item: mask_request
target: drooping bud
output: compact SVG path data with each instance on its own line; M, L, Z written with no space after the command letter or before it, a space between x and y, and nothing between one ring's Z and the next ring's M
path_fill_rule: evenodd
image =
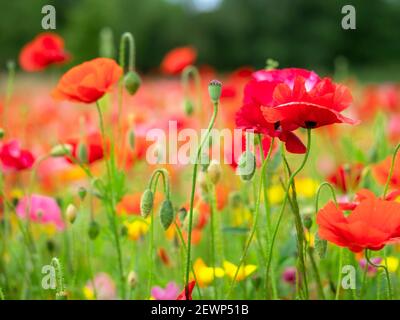
M88 152L87 147L85 143L80 142L78 145L77 153L79 161L82 163L87 163L88 161Z
M73 204L69 204L66 209L66 217L68 221L72 224L73 224L76 219L77 215L77 209L75 205Z
M219 101L221 95L222 89L222 84L220 81L216 80L211 80L208 86L208 89L209 95L212 101L213 102L215 103Z
M208 168L208 176L211 182L215 185L219 182L221 175L221 167L218 161L214 160L212 160Z
M151 213L153 206L154 200L154 196L152 191L148 188L149 189L146 189L142 195L140 205L141 215L145 218Z
M303 218L303 222L304 226L307 230L310 230L312 226L313 223L312 218L310 214L305 214Z
M84 187L80 187L78 191L78 194L82 202L85 198L87 193L87 191Z
M98 223L94 220L93 219L90 223L88 231L89 238L92 240L96 239L99 234L100 230L100 227Z
M320 258L321 259L325 258L327 249L327 241L323 239L320 238L318 233L317 231L315 238L315 248Z
M127 278L127 281L130 288L133 289L135 288L138 282L138 277L135 271L130 271Z
M238 162L237 173L244 181L249 181L253 178L256 168L256 158L254 154L250 151L244 151L240 157Z
M60 145L56 145L51 149L50 154L53 157L63 157L71 154L72 152L72 146L68 144L58 144Z
M174 217L174 212L173 208L172 203L169 199L165 199L167 200L164 200L162 204L161 203L160 214L159 212L161 223L164 229L167 230L173 221Z
M187 116L191 116L193 114L194 108L192 101L189 98L185 98L184 103L184 111Z
M125 87L129 93L130 95L134 95L137 91L139 88L141 84L141 79L137 72L133 71L129 71L125 76L124 79L124 83Z

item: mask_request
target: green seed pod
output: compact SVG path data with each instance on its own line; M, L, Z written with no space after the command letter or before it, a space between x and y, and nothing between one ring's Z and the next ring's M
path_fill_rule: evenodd
M174 217L174 212L172 204L170 200L169 199L165 199L161 205L160 212L159 212L161 223L164 229L165 229L166 231L173 221Z
M139 88L141 84L141 79L137 72L133 71L130 71L125 75L124 80L124 84L126 89L129 93L130 95L134 95L137 91Z
M187 116L191 116L193 114L194 108L192 101L190 99L186 98L184 101L184 111Z
M321 259L325 258L327 249L327 241L323 239L320 238L318 233L317 231L315 238L315 248L320 258Z
M53 157L63 157L71 154L72 152L72 146L68 144L60 144L55 146L51 149L50 154Z
M142 217L146 218L151 212L153 207L154 200L154 196L152 191L150 189L146 189L142 195L140 204L140 208Z
M237 173L244 181L249 181L253 178L256 168L256 158L255 156L252 152L248 151L244 151L240 157L238 162Z
M310 230L312 226L313 223L312 218L310 214L305 214L303 218L303 222L304 226L307 230Z
M78 145L78 150L77 156L78 154L78 160L82 163L87 163L88 161L88 152L86 144L85 144L81 142Z
M132 151L134 151L135 147L135 132L133 128L128 131L128 143L131 150Z
M220 81L216 80L211 80L208 86L208 89L209 95L212 101L213 102L215 103L219 101L221 95L222 89L222 84Z
M92 240L96 239L100 232L100 227L98 223L94 220L93 219L90 223L88 231L89 238Z
M80 187L78 191L78 194L82 202L85 198L87 193L87 191L84 187Z

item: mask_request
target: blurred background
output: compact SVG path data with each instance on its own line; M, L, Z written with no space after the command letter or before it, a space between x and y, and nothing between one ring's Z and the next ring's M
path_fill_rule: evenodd
M110 27L114 34L115 46L122 32L129 31L136 37L138 69L142 72L150 72L156 68L166 52L177 46L192 45L198 49L198 65L207 64L221 71L231 70L244 65L249 65L259 68L264 66L266 58L273 58L279 61L282 67L290 66L303 67L325 72L332 72L337 62L348 62L351 72L367 81L400 80L400 42L398 37L400 29L400 0L176 0L57 0L9 1L1 0L2 17L0 21L0 59L2 71L8 59L17 59L21 47L42 31L41 24L42 17L41 8L47 4L55 5L57 15L57 32L64 37L68 51L73 54L72 65L99 55L99 33L105 27ZM341 26L342 15L341 10L345 4L352 4L356 9L357 30L343 30Z

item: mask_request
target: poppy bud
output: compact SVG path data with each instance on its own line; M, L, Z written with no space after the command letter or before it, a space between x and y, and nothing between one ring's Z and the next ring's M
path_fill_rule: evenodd
M141 79L137 72L133 71L129 71L125 76L124 79L124 83L125 87L129 93L130 95L134 95L137 91L139 88L141 84Z
M193 114L194 108L192 101L190 99L186 98L184 101L184 111L187 116L191 116Z
M142 195L140 204L140 208L142 217L146 218L151 212L153 208L154 198L153 192L148 188L149 189L146 189Z
M78 158L81 163L87 163L88 161L88 152L86 144L85 144L81 142L78 145Z
M198 180L200 189L202 193L206 193L208 192L208 188L207 179L206 173L200 171L198 175Z
M128 131L128 143L131 150L132 151L134 151L135 147L135 132L133 128Z
M208 89L209 95L212 101L213 102L215 103L219 101L221 94L222 88L222 84L220 81L216 80L211 80L208 86Z
M244 181L250 181L254 175L256 168L256 158L255 156L252 152L248 151L244 151L240 157L238 162L237 173Z
M178 214L179 219L182 223L184 221L187 215L187 211L185 207L183 207L179 209Z
M78 194L82 202L85 198L87 193L87 191L84 187L80 187L78 191Z
M98 223L94 220L93 219L90 223L88 233L90 239L92 240L96 239L100 231L100 228Z
M66 217L68 221L72 224L73 224L76 218L77 214L77 209L74 204L69 204L66 209Z
M208 176L211 182L215 185L217 184L220 179L221 175L221 167L218 161L212 160L208 168Z
M161 206L159 214L160 216L161 223L166 231L173 221L174 217L174 212L172 204L170 200L169 199L165 199L167 200L164 200Z
M136 287L138 281L138 277L136 273L137 272L131 271L130 271L127 278L127 281L130 288L133 289Z
M321 259L325 258L327 247L327 241L323 239L320 238L318 233L317 231L315 238L315 248L320 258Z
M5 136L5 132L3 128L0 128L0 139L1 139Z
M103 197L103 194L105 194L105 187L104 183L101 179L97 178L95 178L91 180L91 184L93 189L93 194L98 197L101 198Z
M303 221L304 227L308 230L310 230L313 223L312 218L310 214L306 214L305 216L304 214Z
M50 154L53 157L63 157L71 154L72 152L72 146L68 144L60 144L55 146L51 149Z

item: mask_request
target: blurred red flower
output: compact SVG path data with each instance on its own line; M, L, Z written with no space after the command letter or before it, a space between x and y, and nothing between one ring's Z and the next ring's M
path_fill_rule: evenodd
M340 112L346 109L352 102L352 97L349 89L345 86L340 84L336 84L329 78L320 79L316 73L304 69L288 68L290 69L274 70L269 71L263 70L256 72L256 76L263 85L263 90L257 92L263 106L261 109L266 121L274 123L280 123L283 128L291 131L299 127L308 128L315 128L336 123L342 123L355 124L355 121L344 116Z
M19 62L22 69L29 72L40 71L53 64L58 64L63 63L69 60L69 55L64 49L64 42L62 38L58 35L53 33L42 33L37 36L30 42L23 47L20 54L19 58Z
M87 149L87 163L91 164L99 160L103 159L104 156L103 143L101 134L97 132L88 135L83 139L77 138L73 138L66 141L66 143L72 146L72 150L71 153L74 158L78 160L78 146L81 141L86 145ZM72 161L67 157L66 159L70 162ZM108 142L107 145L108 147Z
M9 171L20 171L26 169L28 169L32 167L35 160L34 157L30 151L26 150L20 148L20 144L18 140L13 140L9 142L2 145L0 149L0 159L3 169Z
M344 164L340 165L334 173L328 177L328 181L335 185L335 186L345 194L355 189L358 185L361 179L362 172L363 168L363 164Z
M389 157L373 167L373 173L375 178L380 184L385 185L389 176L391 164L392 162L392 156L389 156ZM400 162L399 158L396 158L395 162L392 176L389 182L389 186L396 189L400 189Z
M335 206L333 202L329 202L325 207L318 212L317 219L317 223L319 227L318 233L321 238L334 243L339 246L348 248L354 252L359 252L365 249L376 250L380 250L387 244L396 242L400 240L400 203L382 200L376 197L370 192L364 193L364 197L348 217L345 216L342 211Z
M196 281L192 280L194 281L189 282L188 286L180 293L176 299L177 300L192 300L192 292L195 286L196 282ZM189 292L186 292L187 291Z
M194 63L197 57L197 51L192 47L188 46L186 47L182 47L176 48L168 52L165 56L161 64L161 69L163 73L167 74L174 75L178 74L183 71L184 68Z
M117 83L123 72L122 68L113 60L108 58L97 58L74 67L64 74L60 80L57 86L52 93L53 98L60 100L68 100L73 102L90 103L96 102L98 100L105 94L111 90L113 85Z

